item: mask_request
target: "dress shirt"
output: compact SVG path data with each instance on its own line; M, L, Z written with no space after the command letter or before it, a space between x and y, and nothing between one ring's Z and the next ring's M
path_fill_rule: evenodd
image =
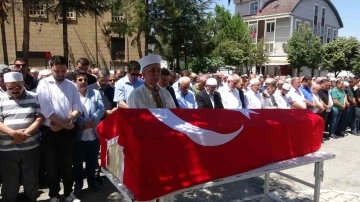
M260 109L262 108L261 97L260 93L256 92L256 93L251 90L250 90L245 93L245 105L247 109Z
M176 90L176 98L179 105L179 108L190 109L197 109L197 104L194 93L189 90L188 91L186 94L184 94L178 90L177 92Z
M235 88L236 89L231 90L227 84L223 85L225 86L219 88L218 92L220 93L223 105L225 109L241 109L242 107L242 103L240 99L239 91Z
M280 92L280 94L276 94L274 97L279 109L290 109L290 105L289 100L287 95L283 96Z
M130 103L128 101L128 99L132 91L137 88L143 85L145 81L139 78L138 78L135 83L131 83L129 80L128 75L125 76L115 83L114 101L113 99L113 101L117 103L123 101L126 103Z
M301 90L300 89L296 90L296 89L292 87L289 92L288 94L288 98L290 103L295 102L296 102L301 105L301 106L306 107L305 98ZM291 109L297 109L292 105L290 105Z
M72 112L72 111L77 110L82 114L82 104L80 99L80 95L75 84L65 78L61 83L56 82L53 76L51 76L40 80L36 93L37 93L41 109L41 112L46 119L43 125L50 126L50 121L49 117L54 114L58 115L61 119L66 120Z
M91 102L88 98L88 93L86 92L85 96L80 95L81 102L83 103L83 112L82 114L84 119L89 120L90 117L88 112L90 111L91 105L90 101ZM83 134L81 138L82 141L92 141L96 139L98 139L97 138L96 134L91 131L94 129L90 128L83 131Z

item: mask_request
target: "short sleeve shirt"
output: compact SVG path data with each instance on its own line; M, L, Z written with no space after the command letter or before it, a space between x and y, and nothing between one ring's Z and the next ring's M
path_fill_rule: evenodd
M344 90L339 90L339 89L335 87L335 88L332 89L331 94L331 95L333 99L337 99L337 100L342 106L344 103L345 94ZM332 109L335 111L338 111L339 109L339 107L338 106L334 104Z

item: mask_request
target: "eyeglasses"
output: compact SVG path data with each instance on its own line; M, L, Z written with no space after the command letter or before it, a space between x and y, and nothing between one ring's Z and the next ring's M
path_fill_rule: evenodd
M87 79L79 79L76 81L81 82L87 82L89 80Z
M15 64L14 67L19 68L24 68L28 65L24 64Z
M14 90L20 90L23 88L21 87L7 87L7 90L11 91Z
M115 82L115 79L110 79L109 82Z

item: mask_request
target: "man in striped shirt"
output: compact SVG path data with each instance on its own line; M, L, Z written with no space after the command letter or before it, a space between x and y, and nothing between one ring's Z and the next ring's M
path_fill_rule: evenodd
M8 92L0 95L0 170L3 185L1 190L3 202L12 202L17 200L20 183L20 176L21 176L27 198L32 202L35 202L38 196L38 172L40 152L39 145L40 133L38 129L42 124L44 119L40 112L40 108L36 94L25 90L24 85L23 74L15 72L4 73L4 81Z

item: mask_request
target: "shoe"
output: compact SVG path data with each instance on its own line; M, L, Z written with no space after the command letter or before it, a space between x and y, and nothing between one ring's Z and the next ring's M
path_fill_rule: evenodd
M56 197L52 197L49 202L60 202L60 199Z
M64 201L67 202L81 202L81 200L77 199L75 195L73 194L75 193L71 193L67 198L66 197Z
M330 135L330 137L334 139L338 139L338 136L334 135Z
M94 191L100 193L104 193L105 191L102 187L97 184L90 186L89 188Z

